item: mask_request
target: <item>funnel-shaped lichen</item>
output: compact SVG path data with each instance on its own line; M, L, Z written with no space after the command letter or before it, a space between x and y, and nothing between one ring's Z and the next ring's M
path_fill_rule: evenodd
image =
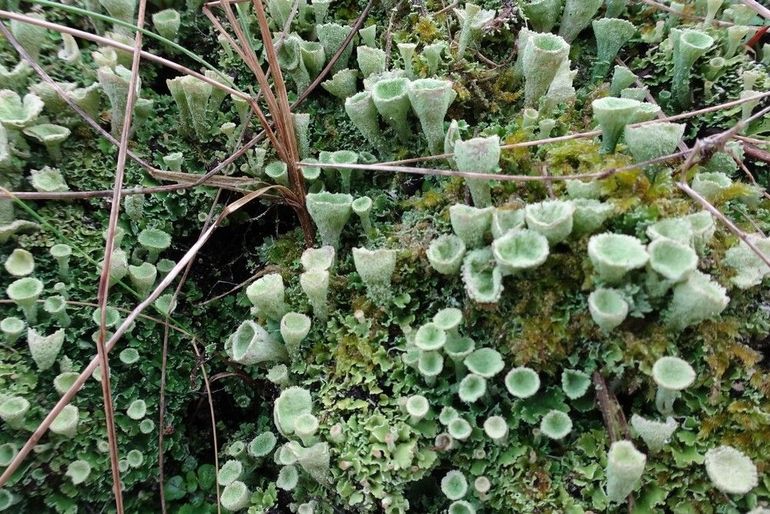
M463 59L466 49L480 38L484 26L494 18L495 14L495 10L486 10L473 3L466 2L463 9L455 8L454 12L460 23L461 27L457 47L457 59Z
M460 204L450 205L450 219L453 230L458 237L460 237L468 248L475 248L483 245L486 235L489 231L491 224L491 220L494 207L478 208Z
M177 105L180 115L180 132L187 137L195 136L199 139L207 140L211 134L212 125L207 115L207 111L213 91L212 85L195 77L186 75L167 80L166 83Z
M10 25L11 32L33 61L38 61L41 49L48 37L48 30L44 27L19 20L11 20ZM40 20L45 20L45 17L40 12L28 12L25 16ZM10 7L15 4L8 4ZM12 8L10 10L18 10Z
M572 202L557 200L551 200L528 205L525 207L525 217L528 228L537 232L545 236L549 244L556 244L566 239L572 231L573 225L573 215L575 210L575 206Z
M500 154L500 141L498 136L474 138L466 141L458 139L454 144L453 152L456 165L458 170L464 172L489 173L498 173ZM491 203L490 187L488 179L471 179L466 179L475 207L488 207Z
M571 42L590 24L593 17L602 5L603 0L567 0L564 10L560 26L559 35L564 38L567 42Z
M529 37L523 50L522 60L523 72L525 79L525 104L529 106L536 106L539 101L547 92L562 65L567 59L571 47L562 37L546 33L533 33Z
M153 263L157 260L161 252L162 252L171 246L171 237L167 232L157 229L148 228L141 231L137 238L138 241L147 252L147 261Z
M257 364L262 362L279 361L286 360L288 355L285 347L277 341L262 327L258 324L248 319L242 323L228 341L231 346L230 350L232 359L240 364L249 365Z
M279 397L275 400L273 412L273 417L276 427L285 437L294 434L295 430L295 424L298 417L304 414L310 414L312 410L312 399L309 391L299 387L289 387L283 391Z
M571 369L566 369L562 371L561 382L562 389L567 397L573 400L583 397L588 390L591 384L591 377L583 371Z
M254 282L247 288L246 293L249 300L256 309L260 315L276 321L280 320L289 309L285 302L285 289L282 277L277 273L270 273L260 278Z
M733 182L728 175L722 172L702 172L694 175L691 186L694 190L711 202L717 200L721 194L733 184Z
M77 430L79 418L79 412L78 408L72 405L66 405L59 414L53 421L50 426L50 431L56 434L71 438L77 434Z
M740 241L739 244L728 249L725 255L725 263L729 266L734 269L736 274L730 279L739 289L746 289L760 284L764 277L770 274L770 268L744 241ZM759 234L750 234L748 238L762 253L766 258L770 258L770 239L763 237Z
M475 374L488 379L493 377L503 370L504 364L502 357L496 350L489 348L481 348L475 350L464 359L464 363L468 370Z
M382 147L383 143L382 134L380 130L378 119L378 113L371 95L371 91L363 91L345 99L345 110L348 116L357 129L360 131L366 140L376 147Z
M306 271L317 270L330 270L334 264L335 254L336 253L333 247L329 246L324 246L320 248L309 248L303 252L300 260L303 267Z
M486 394L487 388L487 380L483 377L474 373L470 373L463 377L458 386L458 395L461 401L465 403L474 403Z
M37 301L43 289L43 283L38 279L31 277L25 277L12 282L8 287L6 291L8 296L15 304L21 308L28 323L35 323L37 319Z
M346 68L334 73L330 79L322 82L321 85L325 90L334 96L343 100L355 94L357 85L356 86L358 71Z
M236 512L244 509L249 506L250 502L251 493L246 485L242 481L236 480L224 487L221 494L220 502L223 507L229 511Z
M11 90L5 89L0 91L0 123L9 130L22 129L34 123L44 107L44 103L41 98L33 94L26 94L23 99L15 92Z
M410 424L417 424L427 415L430 409L430 405L427 399L422 395L414 395L406 399L405 408L406 412L409 414L410 420Z
M541 419L540 430L541 433L550 439L559 440L565 437L571 432L573 424L571 419L567 413L557 410L551 410Z
M26 323L18 317L5 317L0 323L0 330L4 334L7 345L12 345L23 333L26 327Z
M306 295L316 317L323 321L327 320L328 314L327 300L329 285L329 272L322 269L312 269L300 275L300 284L303 291Z
M338 194L325 192L307 194L306 199L308 212L318 228L319 235L323 244L337 248L342 231L350 216L352 211L352 207L353 197L348 194Z
M337 52L352 29L350 26L343 26L336 23L329 23L327 24L321 24L316 26L316 30L319 41L323 47L325 55L331 57ZM330 72L335 73L347 68L348 62L353 49L353 45L348 45L341 54L339 59L332 68Z
M180 13L174 9L165 9L152 15L152 19L153 25L159 35L173 41L175 40L181 23Z
M562 0L528 0L525 2L520 3L520 7L536 32L550 32L556 24L562 13L563 5Z
M66 310L67 306L67 302L63 296L49 296L44 303L44 310L50 315L52 319L56 321L60 327L65 328L71 324L71 319Z
M390 288L392 276L395 270L397 251L386 249L370 250L363 248L353 248L353 259L356 270L364 283L371 298L387 299L391 293Z
M368 78L369 76L381 73L386 70L386 55L384 51L380 49L367 46L360 46L356 48L357 60L360 70L364 78Z
M614 209L613 205L609 203L605 203L592 199L578 198L571 201L575 208L573 216L573 233L579 235L592 233L598 230L613 213Z
M656 397L656 407L662 414L667 415L673 414L673 404L678 397L681 391L690 386L695 380L695 372L690 364L683 360L676 357L666 356L657 360L653 366L652 372L654 380L658 386Z
M647 262L649 258L644 246L637 238L622 234L604 233L590 237L588 248L588 254L596 272L601 279L610 283L617 283L631 270L643 267Z
M19 396L12 396L4 398L0 403L0 418L12 428L21 428L25 417L31 406L30 402L24 398Z
M674 71L671 88L672 98L680 108L685 109L692 104L691 89L691 72L695 62L709 50L714 43L714 39L705 33L700 31L689 29L682 31L673 28L672 35L674 43Z
M24 129L24 134L35 139L45 146L50 158L54 161L58 161L62 159L61 144L70 136L71 132L69 128L58 125L46 123L46 124L35 125Z
M305 338L309 332L311 327L311 321L309 317L303 314L294 312L289 312L282 317L280 325L280 332L290 354L296 354L299 350L299 345Z
M458 500L466 495L468 488L468 484L465 476L460 470L451 470L441 479L441 490L448 499L453 500Z
M649 420L634 413L629 421L634 431L644 442L650 451L657 452L664 448L671 436L678 427L678 423L670 416L666 418L665 422Z
M148 262L145 262L138 266L130 265L129 268L129 278L133 287L135 287L141 298L145 298L149 295L156 280L158 275L157 268L152 264Z
M451 235L443 235L432 241L427 250L426 255L432 267L441 274L450 275L457 274L460 269L466 249L466 245L459 236Z
M512 230L493 242L492 247L494 257L503 274L514 274L523 270L536 268L545 262L549 253L548 241L545 236L532 230Z
M597 121L602 132L602 136L601 153L613 153L626 125L634 121L634 116L640 105L640 101L624 98L606 97L592 101L593 111L595 120Z
M589 311L594 322L603 330L609 332L618 326L624 321L628 314L629 306L623 295L618 291L613 289L599 288L591 293L588 299Z
M457 95L453 89L451 81L434 79L419 79L410 83L408 93L411 105L420 122L424 134L428 142L429 148L432 153L440 153L445 138L444 127L444 118L449 107Z
M671 154L675 151L684 133L686 125L668 122L657 122L638 126L626 126L624 130L624 140L636 162L643 162Z
M411 137L411 132L407 118L410 109L409 92L410 81L404 77L398 77L378 81L372 88L372 96L376 109L387 123L394 129L400 140L404 143L408 142Z
M491 416L484 421L483 427L485 434L497 444L503 444L507 438L509 429L506 420L501 416ZM478 490L478 486L474 488Z
M102 89L109 101L111 106L111 133L117 137L122 129L123 125L129 84L131 79L131 72L120 64L113 69L105 66L100 67L97 72L97 76ZM136 86L138 92L141 86L141 81L137 79Z
M651 268L667 279L672 281L677 282L686 278L688 274L696 269L698 261L697 255L691 247L673 240L665 238L660 238L655 240L649 245L648 250Z
M676 285L673 291L673 296L666 315L668 324L676 330L681 330L689 326L714 317L720 314L725 308L729 302L729 298L726 294L726 290L707 275L695 270L689 274L687 280Z
M622 46L630 40L636 32L636 28L633 23L626 20L608 17L592 21L594 35L596 40L597 48L597 60L594 65L593 76L595 80L603 79L606 75L611 65Z
M32 273L35 267L34 256L28 251L23 249L15 248L5 261L4 266L7 272L14 277L23 277Z
M525 399L534 395L540 389L540 379L538 375L533 369L526 367L517 367L509 371L505 378L505 385L510 394L517 398Z
M525 222L525 213L524 209L509 208L503 207L497 207L493 213L491 227L493 238L498 239L510 232L524 228Z
M758 474L756 465L742 452L730 446L720 446L706 452L704 462L708 476L716 488L723 492L730 494L745 494L758 485Z
M632 492L639 482L646 464L646 455L637 450L631 441L622 440L612 443L607 456L607 463L606 472L607 480L606 493L610 502L621 503Z

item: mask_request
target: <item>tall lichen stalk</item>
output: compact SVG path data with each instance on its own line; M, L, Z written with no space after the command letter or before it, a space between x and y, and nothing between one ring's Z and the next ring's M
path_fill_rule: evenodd
M233 10L231 0L221 0L204 5L203 10L214 26L226 39L230 45L254 74L272 120L272 125L267 119L256 100L251 99L250 104L280 159L286 163L290 188L281 188L282 196L297 214L307 245L312 245L314 234L313 227L305 205L305 183L299 167L299 156L291 110L285 83L278 61L276 49L270 31L269 23L261 0L254 0L253 4L259 25L264 52L269 65L269 72L273 79L272 88L265 71L260 64L245 32ZM236 36L237 40L230 35L212 12L211 7L216 5L222 8Z

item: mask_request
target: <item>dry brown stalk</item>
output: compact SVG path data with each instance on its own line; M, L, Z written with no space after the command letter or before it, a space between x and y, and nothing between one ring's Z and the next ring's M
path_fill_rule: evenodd
M103 403L107 432L114 493L117 513L123 514L124 510L119 464L119 453L114 415L114 406L112 398L109 359L105 347L107 307L109 296L111 263L114 249L115 235L121 207L121 190L124 182L128 143L132 120L134 105L138 95L137 85L141 55L142 32L138 29L135 34L131 70L123 122L121 130L116 172L114 182L114 188L107 230L103 262L97 295L100 312L99 327L96 346L102 376L100 382L102 387ZM143 27L147 0L140 0L136 22L139 29Z
M485 179L498 181L525 182L552 182L576 179L603 179L620 172L636 169L653 164L661 163L688 155L693 151L689 150L685 152L681 151L646 161L615 168L610 168L591 173L555 176L551 175L513 175L472 172L464 172L446 169L397 166L374 164L344 164L310 163L299 162L300 166L311 166L325 168L338 168L360 170L427 175L449 176L476 179Z
M276 132L276 136L271 136L271 126L261 112L257 112L263 129L272 142L279 159L286 163L290 186L286 201L295 211L303 231L307 245L312 245L314 229L305 205L305 193L304 179L297 166L298 158L298 151L291 110L284 81L266 14L261 0L252 2L259 24L263 47L273 81L272 87L250 44L249 40L233 11L231 2L227 0L218 4L224 12L237 39L232 38L207 5L202 9L217 30L222 34L252 72L257 81L268 108ZM259 109L254 102L255 113Z

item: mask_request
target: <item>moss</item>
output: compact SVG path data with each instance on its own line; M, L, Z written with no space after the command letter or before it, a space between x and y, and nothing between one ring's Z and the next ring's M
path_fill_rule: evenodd
M418 22L414 24L413 29L414 33L420 42L428 44L442 37L442 32L434 19L430 17L420 17Z

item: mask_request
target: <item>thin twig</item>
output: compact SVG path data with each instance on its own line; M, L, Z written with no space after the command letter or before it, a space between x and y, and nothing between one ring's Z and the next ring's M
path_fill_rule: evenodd
M67 33L75 37L91 41L105 46L109 46L129 53L133 52L133 47L108 38L44 20L23 14L0 10L0 18L15 20L38 26L61 33ZM146 51L141 51L141 58L157 63L184 74L190 75L211 85L250 102L252 98L248 95L240 91L192 70L184 66Z
M392 30L395 17L402 3L400 0L390 11L391 11L388 24L385 35L385 48L384 50L386 58L385 63L385 69L388 69L390 61L390 57L392 49Z
M762 99L770 96L770 90L753 97L740 99L727 102L717 105L658 119L631 124L630 127L638 127L663 121L671 122L686 119L713 112L738 106L750 101ZM504 150L542 146L542 145L558 143L579 139L589 138L601 135L601 130L594 130L584 132L536 140L505 144L499 147ZM417 162L444 159L453 157L454 153L444 153L383 163L388 165L395 164L415 163ZM316 167L320 164L312 164Z
M299 160L299 153L298 146L292 113L285 82L281 71L276 48L273 44L272 37L263 0L253 0L252 4L258 20L263 43L264 53L268 62L273 80L278 108L277 112L272 112L274 122L281 136L288 159L286 160L288 177L293 196L292 200L296 203L294 210L297 216L304 235L306 246L312 246L314 239L314 226L307 211L305 198L306 192L304 177L297 164Z
M748 168L743 161L736 153L733 149L726 149L728 154L732 157L733 161L739 166L744 173L751 181L753 185L762 191L762 194L765 198L770 199L770 195L756 180L754 176Z
M551 175L514 175L471 172L464 172L446 169L396 166L373 164L349 164L307 163L301 162L300 166L312 166L324 168L336 168L413 174L447 176L500 181L521 182L550 182L577 179L603 179L620 172L636 169L653 164L661 163L685 156L693 151L684 152L681 151L653 159L620 167L605 169L601 171L583 174L574 174L557 176Z
M355 37L362 26L374 4L374 0L369 0L366 6L354 23L351 30L342 43L339 48L324 67L319 74L303 92L298 97L292 106L294 108L302 104L305 100L325 78Z
M213 441L214 445L213 449L214 457L214 463L215 469L219 470L218 447L216 421L213 400L210 383L202 355L195 340L193 338L193 346L197 359L201 363L200 367L203 377L207 395L210 413ZM220 488L219 481L216 479L217 511L221 513Z
M283 45L288 32L294 19L298 12L299 4L299 0L294 0L290 14L287 19L277 40L274 47L278 52Z
M755 0L742 0L743 4L748 6L754 9L758 14L767 19L770 19L770 9L764 6Z
M705 18L701 16L676 10L668 6L653 0L640 0L643 2L659 10L662 10L679 17L690 19L705 21ZM718 26L732 26L735 24L733 23L715 19L711 21Z
M227 205L209 228L190 248L179 261L148 296L136 306L115 331L105 345L105 350L108 354L115 346L139 315L158 298L206 243L219 225L228 217L276 186L271 186L251 193ZM47 431L54 420L65 406L69 404L86 381L92 375L99 365L99 358L95 356L41 422L0 476L0 487L4 486L16 472L38 442Z
M276 266L267 266L250 277L229 290L214 297L198 303L195 307L202 307L210 304L235 292L241 289L266 274L277 271Z
M744 242L769 268L770 266L770 258L761 251L751 240L748 235L718 209L705 198L697 192L692 189L686 182L678 182L676 186L707 210L726 226L730 232L731 232Z
M72 300L65 300L65 304L69 305L85 307L98 308L99 306L97 303ZM171 329L181 334L192 338L197 336L185 329L173 323L168 323ZM153 322L160 325L164 325L165 324L164 320L142 313L137 316L138 318ZM0 299L0 305L6 305L15 304L14 300L6 299ZM119 307L114 307L117 311L130 314L132 311L128 309ZM42 305L45 301L45 299L40 299L36 302Z

